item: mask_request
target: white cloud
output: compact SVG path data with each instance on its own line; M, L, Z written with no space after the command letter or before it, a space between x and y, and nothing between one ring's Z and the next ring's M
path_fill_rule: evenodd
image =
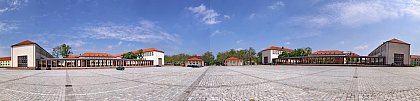
M288 45L292 44L290 43L292 42L286 42L283 44Z
M201 18L201 21L205 23L206 24L211 25L220 23L222 21L217 20L217 17L221 15L215 11L216 10L206 8L206 6L202 4L200 6L194 7L188 7L187 9L191 11L191 12L195 14L195 16Z
M0 22L0 32L4 32L16 29L18 28L15 24L11 24L3 22Z
M72 40L70 41L64 42L67 44L72 47L77 48L81 47L83 45L87 43L81 40Z
M210 37L213 37L217 35L224 35L231 34L234 32L220 30L215 30L214 32L210 34Z
M20 7L28 2L28 0L0 0L0 6L1 4L0 9L0 14L1 14L5 12L12 11L19 9Z
M368 48L370 46L366 45L361 45L357 46L353 49L358 50L363 50Z
M98 26L93 26L87 27L83 29L85 34L86 34L86 37L100 39L115 39L123 41L130 41L137 42L152 43L164 41L165 42L174 42L179 44L180 42L178 36L179 35L169 33L164 31L161 27L157 26L154 22L143 20L144 21L140 21L138 24L130 25L121 25L110 23L112 24L102 24Z
M345 44L345 41L341 41L338 43L342 44Z
M228 15L224 15L225 20L226 19L230 19L231 17Z
M119 41L118 44L118 46L121 46L123 42L121 41Z
M285 6L285 4L283 2L279 1L276 2L268 6L269 9L277 9L277 8Z
M341 1L333 2L328 4L323 7L318 15L307 16L303 17L298 17L296 21L308 23L310 25L319 25L316 27L321 27L330 24L339 24L352 27L356 27L369 24L380 22L385 20L392 19L400 18L406 16L412 16L416 18L420 18L420 0L351 0L349 1Z
M236 43L238 44L243 42L243 40L237 40Z
M251 13L253 14L250 14L248 18L251 19L253 19L254 18L256 14L255 13Z
M236 48L235 50L239 51L240 50L244 50L244 48Z

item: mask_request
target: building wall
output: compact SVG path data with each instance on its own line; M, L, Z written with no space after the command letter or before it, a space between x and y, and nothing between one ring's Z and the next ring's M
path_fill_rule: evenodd
M411 59L411 64L416 66L420 66L420 59L416 58L418 59Z
M273 63L273 59L279 58L277 57L281 54L282 54L283 51L273 50L265 50L267 51L262 51L262 61L263 65L265 62L264 57L268 57L268 62L266 63Z
M12 54L12 60L11 67L18 67L18 56L27 56L27 67L36 67L37 65L36 60L39 59L53 58L54 57L42 48L39 46L35 44L30 44L32 45L28 45L14 46L11 48Z
M386 42L378 47L368 55L371 56L385 56L386 58L386 64L390 64L394 63L394 55L395 53L400 54L404 54L404 63L405 65L409 65L410 63L410 45L397 43Z
M204 61L186 61L185 64L185 66L191 65L195 65L204 66Z
M4 61L0 61L0 67L10 67L11 65L10 66L11 60L2 60Z
M241 60L225 60L225 65L230 66L242 66L243 65L243 61Z
M12 66L10 67L18 67L18 56L27 56L27 66L30 67L36 67L35 58L35 44L31 44L31 45L13 46L11 50L12 50Z
M146 60L153 60L153 65L159 65L159 58L160 58L162 59L161 64L162 65L164 65L164 53L160 52L153 51L151 52L145 52L144 57L142 57Z
M394 63L394 53L400 54L404 54L404 63L405 65L409 65L410 63L410 45L396 43L392 43L388 42L389 50L387 53L388 53L386 59L387 59L387 63L391 64Z

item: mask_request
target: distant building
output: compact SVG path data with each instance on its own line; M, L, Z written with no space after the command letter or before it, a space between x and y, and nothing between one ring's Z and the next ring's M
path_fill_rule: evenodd
M31 41L27 40L11 46L11 67L37 67L37 60L51 58L53 58L53 56L44 49L37 44Z
M242 66L243 64L243 60L235 57L232 57L225 59L224 64L227 66Z
M309 55L312 56L359 56L358 54L350 52L346 52L337 50L320 50L322 51L317 51Z
M270 46L272 47L267 48L262 51L262 63L265 64L270 64L274 63L273 60L277 58L278 58L278 56L284 52L293 52L294 50L282 47Z
M206 64L203 63L205 62L203 61L201 56L195 56L191 58L190 58L185 61L185 66L198 66L202 67Z
M337 50L320 50L322 51L317 51L312 53L312 54L309 55L309 57L324 57L323 59L316 61L322 64L322 63L326 63L343 64L347 64L347 60L348 58L346 57L359 56L358 54L350 52L346 52ZM324 58L327 57L329 58Z
M0 59L0 67L11 67L10 63L11 65L11 57L3 57L1 58Z
M100 53L86 52L88 53L84 53L79 56L70 56L70 58L73 57L81 58L92 59L116 59L117 57L107 53Z
M143 59L144 58L146 60L151 60L155 61L153 63L153 65L160 65L160 66L164 65L164 52L155 48L145 48L147 49L142 49L142 50L144 53ZM141 50L136 50L137 51L133 51L133 53L137 53Z
M397 39L392 39L385 42L384 42L367 56L385 57L385 64L392 65L410 65L410 44Z
M418 55L412 55L410 56L411 64L411 65L420 66L420 56Z

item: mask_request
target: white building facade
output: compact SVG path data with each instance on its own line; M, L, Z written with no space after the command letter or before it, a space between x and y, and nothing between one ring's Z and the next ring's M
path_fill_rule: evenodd
M294 50L282 47L270 46L272 47L266 48L266 49L262 51L262 63L265 64L271 64L275 62L273 60L278 58L278 56L284 52L291 52Z
M11 65L10 66L11 61L11 57L4 57L0 58L0 67L10 67Z
M141 50L144 52L143 57L144 60L153 60L153 65L157 66L155 65L163 66L164 64L164 52L155 48L148 48ZM133 52L136 53L140 50L136 51Z
M53 58L53 56L37 44L28 40L27 40L11 46L11 67L37 67L37 60L41 59L52 58Z
M382 44L369 54L369 56L384 57L385 57L385 64L392 65L410 65L410 44L407 43L397 39L392 39L387 41Z

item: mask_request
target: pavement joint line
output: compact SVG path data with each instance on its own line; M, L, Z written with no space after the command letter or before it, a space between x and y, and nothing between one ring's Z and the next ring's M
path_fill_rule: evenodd
M329 71L338 69L340 68L336 68L322 71L313 73L311 73L307 75L296 77L289 78L285 79L277 80L271 80L256 76L255 76L248 74L237 71L223 67L221 67L229 70L230 70L234 72L235 72L248 76L263 80L274 83L280 84L291 87L300 89L307 92L305 93L308 93L308 90L315 91L323 92L327 93L331 93L331 91L324 91L317 89L311 89L307 87L302 87L294 85L292 85L278 82L281 81L288 80L302 77L307 76L314 75L320 73Z
M208 66L210 67L207 67L205 71L189 86L188 87L188 88L184 90L180 96L178 97L177 101L187 101L188 99L195 90L197 87L197 86L201 81L206 74L212 66Z
M87 72L100 75L104 76L118 79L123 80L128 82L128 81L140 83L150 84L155 85L170 86L184 87L188 87L183 85L179 85L165 84L157 83L147 82L134 80L126 79L122 78L109 75L101 74L102 73L98 73L86 71L84 72ZM139 79L143 79L145 78L141 78Z
M45 72L42 72L30 75L25 76L18 78L8 80L0 82L0 84L9 82L18 80L26 78L33 76L42 74L47 72L48 71L43 71Z
M65 101L76 101L76 96L73 95L74 91L74 90L71 84L72 84L71 81L70 77L68 73L68 70L66 70L66 78L65 93Z

